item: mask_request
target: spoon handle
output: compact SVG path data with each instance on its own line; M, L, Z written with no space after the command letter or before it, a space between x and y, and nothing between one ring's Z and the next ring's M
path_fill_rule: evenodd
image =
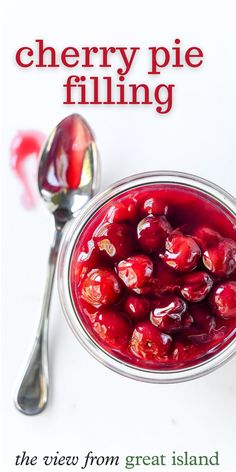
M27 415L34 415L40 413L46 406L48 398L48 326L50 306L53 284L58 251L62 235L62 229L58 227L55 231L54 238L50 251L48 266L48 271L44 293L40 318L33 346L23 375L16 395L15 404L16 408L21 412Z

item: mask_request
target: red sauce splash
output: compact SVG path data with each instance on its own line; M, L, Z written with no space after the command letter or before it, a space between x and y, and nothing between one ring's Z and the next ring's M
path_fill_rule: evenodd
M11 143L10 150L10 164L12 169L19 180L23 188L22 200L23 206L27 209L33 209L37 204L36 192L34 190L34 185L36 181L36 174L38 163L39 154L43 143L45 140L45 135L39 131L33 130L26 130L17 132ZM28 161L33 158L34 160L33 166L30 168L27 167Z
M77 189L79 185L83 168L85 154L92 142L94 142L94 136L87 122L78 114L71 114L61 121L57 126L54 133L48 140L52 139L52 143L47 152L47 159L41 162L40 175L41 175L40 186L52 193L57 192L65 188L72 190Z

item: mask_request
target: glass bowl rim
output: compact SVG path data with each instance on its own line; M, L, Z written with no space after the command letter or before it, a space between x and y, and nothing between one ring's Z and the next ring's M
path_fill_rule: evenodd
M211 197L226 208L236 217L236 199L222 188L208 180L202 178L195 175L176 171L168 171L163 170L134 174L116 182L103 191L94 196L75 218L66 225L59 251L57 272L58 288L59 296L65 317L70 327L78 340L87 351L102 364L114 371L127 377L137 380L154 383L175 383L194 379L213 371L222 365L235 355L236 351L236 337L230 342L219 352L193 366L185 367L178 369L166 369L154 370L142 368L127 363L113 356L100 346L91 336L88 332L77 314L73 301L71 293L69 275L71 261L71 257L77 239L86 224L96 211L102 206L113 198L126 191L141 186L156 184L173 184L193 188L206 194Z

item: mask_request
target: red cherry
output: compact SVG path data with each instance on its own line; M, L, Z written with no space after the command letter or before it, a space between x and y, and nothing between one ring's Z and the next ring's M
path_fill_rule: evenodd
M187 306L186 302L180 298L174 295L168 295L161 297L157 298L153 301L151 305L150 319L151 323L163 331L169 333L177 331L183 327L183 314L186 312Z
M216 317L209 312L209 307L203 306L200 304L192 306L191 312L194 320L195 332L193 335L192 341L197 343L201 342L206 342L210 343L210 347L214 347L220 343L223 342L226 336L226 329L223 318ZM203 341L201 338L203 335Z
M101 259L99 251L95 248L93 240L89 240L87 244L84 245L79 252L77 251L75 252L75 256L72 261L72 267L71 272L72 278L75 282L76 286L80 285L82 280L85 276L91 269L91 267L97 267L101 265Z
M133 354L138 357L143 358L147 360L160 360L164 358L168 355L172 341L172 337L160 331L152 324L148 321L144 321L137 324L133 332L130 344L130 349Z
M222 238L222 237L219 232L216 231L209 227L205 226L199 226L194 232L194 237L196 240L198 244L203 251L212 246L218 243Z
M190 328L185 331L184 335L187 337L188 341L189 341L195 344L202 344L207 343L211 341L212 337L211 333L203 327L191 326Z
M227 281L222 283L221 283L214 287L211 294L210 301L212 307L215 314L223 318L229 318L236 317L236 281Z
M180 275L173 269L159 259L155 267L155 277L152 277L149 284L150 290L151 295L158 296L167 293L172 293L178 291L180 288Z
M150 294L150 286L152 278L151 280L150 278L150 282L146 285L142 287L137 288L133 288L132 291L136 293L137 295L146 296Z
M163 247L166 238L171 231L172 230L171 226L165 216L157 216L149 215L140 221L137 227L137 235L139 246L145 251L149 253L159 250Z
M117 268L117 272L119 277L124 283L128 288L133 289L139 288L145 286L149 281L153 271L153 264L150 258L144 255L138 255L136 256L132 256L125 260L119 261Z
M164 254L160 254L160 256L165 263L176 270L182 272L191 271L197 266L201 253L200 247L198 245L191 236L184 235L178 231L174 231L167 239L165 245L165 250Z
M187 312L183 314L182 319L182 325L181 329L186 329L190 328L191 325L192 327L193 321L194 321L192 316L190 312Z
M128 343L131 330L131 325L126 315L122 313L111 310L106 310L98 313L92 326L94 330L102 340L104 342L111 348L121 348L127 345Z
M173 352L173 359L179 363L180 365L185 363L189 361L194 361L200 358L204 354L204 350L201 346L188 343L178 340L174 343Z
M105 223L97 230L94 236L94 240L95 244L98 248L103 256L109 260L118 261L127 257L134 252L134 237L132 227L127 224L115 223Z
M209 271L215 275L220 277L224 277L230 274L235 270L236 266L236 242L229 238L225 238L227 239L223 239L215 245L208 248L203 254L203 262L205 266Z
M158 216L159 215L167 215L168 210L168 206L161 200L156 198L147 198L143 203L141 207L141 214L145 216L150 215Z
M182 283L181 293L183 297L187 300L191 302L198 302L203 300L207 296L211 289L213 285L213 280L211 276L207 273L203 271L198 271L196 272L190 273L183 276Z
M192 326L182 332L183 336L187 338L191 342L195 344L202 344L210 342L212 339L214 334L214 330L216 326L216 322L215 317L210 314L209 313L206 308L198 305L194 305L196 306L192 306L191 313L194 322Z
M130 198L131 199L125 198L127 199L123 200L113 203L108 212L108 221L112 223L125 223L123 222L134 223L136 220L138 215L137 204L135 200Z
M94 306L109 305L115 303L119 297L121 293L121 285L116 273L109 269L105 269L97 268L90 271L84 279L82 286L82 292L81 296L86 302Z
M195 325L199 326L200 327L204 327L208 332L212 330L212 329L215 325L215 317L210 314L208 307L204 304L200 304L196 305L192 305L191 308L191 312Z
M124 306L125 311L129 316L132 320L137 321L141 320L146 317L149 313L150 309L150 301L146 298L141 297L133 295L128 295L128 296L125 301Z

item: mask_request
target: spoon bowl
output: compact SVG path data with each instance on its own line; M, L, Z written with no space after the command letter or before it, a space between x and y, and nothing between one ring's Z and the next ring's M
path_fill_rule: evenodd
M98 151L93 133L86 121L79 114L72 114L64 119L53 129L46 142L41 155L38 172L38 185L40 194L46 203L50 212L59 217L59 215L67 220L76 215L81 208L86 204L99 189L100 181L100 161Z

